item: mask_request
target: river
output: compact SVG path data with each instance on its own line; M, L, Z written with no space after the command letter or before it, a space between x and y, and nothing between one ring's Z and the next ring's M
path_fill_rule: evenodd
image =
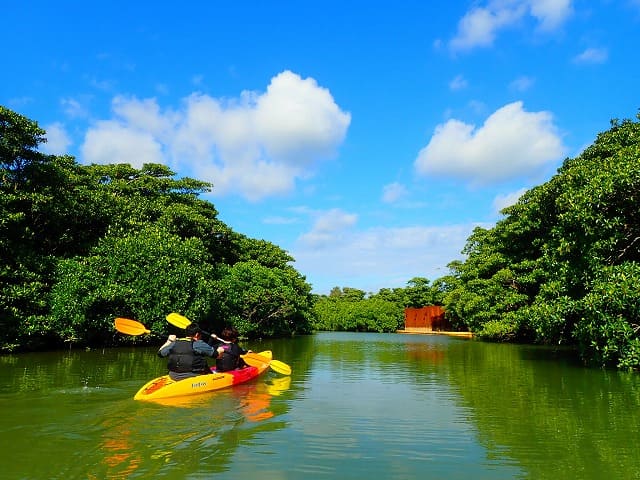
M361 333L319 333L290 339L248 342L242 345L255 351L272 349L274 358L288 363L294 371L289 378L270 370L250 383L166 405L132 400L134 394L144 382L165 372L165 361L155 356L155 348L136 347L48 352L0 356L0 465L3 479L274 479L338 478L343 479L640 479L640 375L582 367L568 351L530 346L494 344L441 336Z

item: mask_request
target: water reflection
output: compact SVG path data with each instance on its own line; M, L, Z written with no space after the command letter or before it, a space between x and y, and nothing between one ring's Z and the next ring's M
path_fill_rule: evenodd
M292 339L257 342L246 346L256 351L270 349L294 368L290 378L267 372L252 382L206 395L182 398L168 405L131 400L142 383L165 372L165 363L156 358L154 349L135 348L85 352L58 352L0 357L0 428L3 432L0 456L4 479L93 478L202 478L231 479L243 477L300 479L315 478L457 478L492 479L509 478L556 479L640 478L640 437L636 429L640 419L640 384L638 375L586 369L569 359L566 351L513 345L493 345L466 339L412 335L324 333Z

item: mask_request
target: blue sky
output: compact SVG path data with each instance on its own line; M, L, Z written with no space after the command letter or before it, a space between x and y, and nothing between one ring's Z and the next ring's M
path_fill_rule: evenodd
M615 118L634 118L640 107L640 0L491 0L442 2L414 1L209 1L184 2L8 2L0 18L4 41L0 103L32 119L47 130L46 153L71 153L82 163L126 162L138 167L149 161L168 165L179 175L213 182L213 192L203 197L217 206L219 218L239 233L273 242L289 252L316 293L328 293L334 285L376 292L383 287L403 287L414 277L438 278L448 273L446 265L460 254L474 226L492 227L500 217L500 209L514 202L523 191L548 180L566 157L576 157Z

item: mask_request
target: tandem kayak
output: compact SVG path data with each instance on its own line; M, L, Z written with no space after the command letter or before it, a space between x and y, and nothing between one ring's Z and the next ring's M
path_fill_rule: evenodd
M140 388L133 400L156 400L205 393L228 387L246 382L258 376L268 369L272 356L272 351L264 351L259 353L259 357L253 354L254 358L264 358L264 362L256 361L252 358L251 365L243 368L220 373L214 372L187 378L176 382L167 375L153 379Z

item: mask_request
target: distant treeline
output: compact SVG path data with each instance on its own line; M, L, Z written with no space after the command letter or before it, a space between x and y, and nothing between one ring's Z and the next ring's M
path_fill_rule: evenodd
M339 331L379 332L393 332L404 328L404 309L410 307L421 307L431 305L442 305L444 300L444 292L441 282L437 280L432 286L427 278L417 277L410 280L405 288L383 288L374 294L358 289L346 287L342 289L338 287L333 288L329 295L316 295L314 304L316 315L313 326L316 330Z

